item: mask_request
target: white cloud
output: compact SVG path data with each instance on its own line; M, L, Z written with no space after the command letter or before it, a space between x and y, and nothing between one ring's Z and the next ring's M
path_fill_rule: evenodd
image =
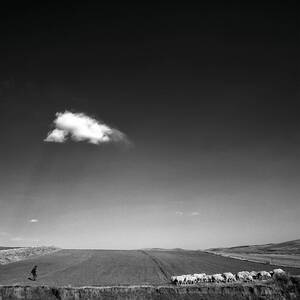
M54 142L61 143L65 142L67 134L67 132L63 130L57 129L55 129L50 132L45 140L47 142Z
M176 211L175 214L179 216L182 216L183 214L183 212L181 211Z
M9 236L9 233L4 231L0 231L0 236Z
M194 212L193 213L192 211L191 216L198 216L200 213L196 211Z
M13 237L9 240L16 242L21 241L23 241L23 238L21 237Z
M56 118L53 123L56 128L50 131L44 141L49 142L63 143L68 139L70 139L77 142L82 141L86 141L89 143L97 145L105 143L114 142L122 142L128 144L130 144L125 134L118 130L110 127L107 125L83 113L73 113L69 111L56 113Z
M32 223L36 223L40 221L37 219L30 219L29 222Z

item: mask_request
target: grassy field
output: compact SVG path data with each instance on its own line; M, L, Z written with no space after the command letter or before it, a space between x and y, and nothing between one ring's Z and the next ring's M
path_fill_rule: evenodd
M286 254L295 255L300 255L300 239L296 239L298 240L294 240L281 243L275 243L259 245L251 245L239 246L223 248L213 248L207 250L214 251L220 251L228 253L244 253L275 254L283 254L288 255Z
M203 252L199 251L167 250L60 250L60 251L50 254L0 266L0 284L4 285L21 284L33 285L76 286L97 285L95 286L116 285L153 284L164 284L169 282L171 275L206 272L205 273L209 274L229 271L234 273L243 270L269 270L274 269L274 266L239 260ZM33 282L27 279L30 271L33 265L38 265L38 282ZM300 274L300 269L290 268L285 269L292 274Z
M286 242L274 244L256 245L250 245L234 247L226 248L218 248L208 249L208 252L218 254L223 256L230 257L258 262L274 264L287 267L296 267L300 268L300 239L296 240Z

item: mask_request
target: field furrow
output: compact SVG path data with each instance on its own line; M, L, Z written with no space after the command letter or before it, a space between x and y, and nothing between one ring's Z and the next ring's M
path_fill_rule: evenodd
M271 270L276 266L239 260L231 258L198 251L170 250L70 250L66 249L53 253L29 259L0 266L0 284L6 284L68 286L92 286L129 285L150 284L157 285L169 283L171 275L190 274L204 272L208 274L228 272L235 273L242 270ZM37 282L32 282L27 279L30 271L33 265L38 265L38 278ZM292 274L300 274L300 269L294 268L285 268L285 270Z

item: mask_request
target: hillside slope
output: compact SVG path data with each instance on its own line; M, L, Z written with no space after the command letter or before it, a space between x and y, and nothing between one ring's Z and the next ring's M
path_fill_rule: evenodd
M300 268L300 239L296 240L280 243L273 244L255 245L250 245L233 247L225 248L213 248L206 250L207 252L221 255L239 259L265 263L274 264L282 266L296 267Z
M33 257L39 256L51 253L59 250L58 248L54 247L20 247L18 248L10 248L0 249L0 265L8 264L13 262L20 261Z
M264 254L268 253L277 254L300 254L300 239L296 239L298 240L289 241L281 243L277 243L258 245L252 245L240 246L224 248L213 248L207 250L211 251L220 251L228 253L255 253Z

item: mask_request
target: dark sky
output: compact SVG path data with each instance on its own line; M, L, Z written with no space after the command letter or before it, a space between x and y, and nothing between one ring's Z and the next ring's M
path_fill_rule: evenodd
M161 5L153 6L129 5L43 4L32 6L27 4L0 9L0 103L1 117L0 180L0 244L9 245L53 244L64 247L122 248L163 247L204 248L239 244L273 242L299 238L300 214L299 196L300 186L299 54L300 34L297 18L299 11L294 7L272 4L255 6L205 5L191 6ZM116 144L93 145L86 142L44 143L56 113L67 110L87 114L118 129L127 135L133 145L127 149Z

